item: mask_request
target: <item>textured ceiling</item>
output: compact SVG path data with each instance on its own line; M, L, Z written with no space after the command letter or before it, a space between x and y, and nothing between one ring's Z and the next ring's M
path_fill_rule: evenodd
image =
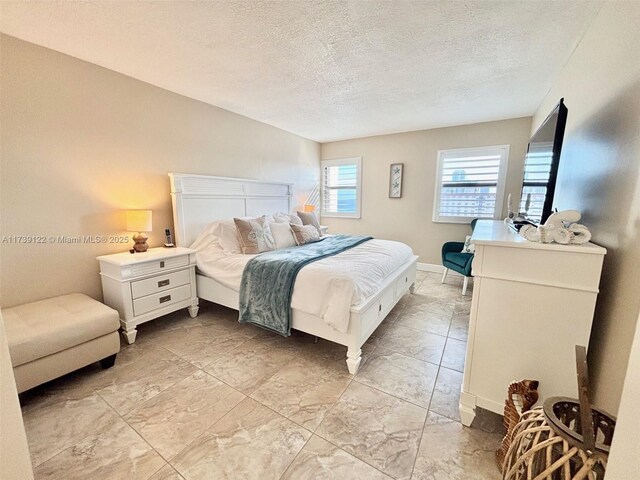
M276 2L272 1L90 2L0 2L0 31L73 56L187 96L233 111L319 142L532 115L549 89L554 76L565 63L600 6L600 2L572 1L520 1L502 2L424 1Z

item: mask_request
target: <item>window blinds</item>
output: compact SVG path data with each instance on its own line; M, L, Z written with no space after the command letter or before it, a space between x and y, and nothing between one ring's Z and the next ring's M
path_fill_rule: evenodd
M437 198L435 219L441 221L449 219L494 218L498 215L501 207L501 199L498 194L501 189L502 171L506 161L507 149L503 147L485 147L487 148L453 150L439 151L439 158Z
M335 160L323 162L322 189L322 211L324 215L347 216L359 216L359 204L360 166L359 159L345 159L343 160Z

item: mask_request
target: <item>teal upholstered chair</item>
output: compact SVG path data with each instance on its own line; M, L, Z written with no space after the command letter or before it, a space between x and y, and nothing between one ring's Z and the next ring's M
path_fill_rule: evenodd
M466 295L469 277L471 277L472 262L475 254L462 252L464 246L464 242L447 242L442 247L442 263L444 267L443 277L441 282L444 283L449 269L461 274L464 276L462 295ZM475 227L477 219L471 221L472 232Z

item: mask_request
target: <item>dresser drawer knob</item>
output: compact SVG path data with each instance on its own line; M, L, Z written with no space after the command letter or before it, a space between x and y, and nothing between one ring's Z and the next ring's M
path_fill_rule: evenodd
M379 312L381 312L382 306L382 304L379 304Z
M164 261L160 261L160 268L164 268L165 267L165 263Z
M171 295L167 295L159 298L159 303L163 303L167 302L171 300Z
M158 287L162 287L170 285L170 279L164 279L166 280L158 281Z

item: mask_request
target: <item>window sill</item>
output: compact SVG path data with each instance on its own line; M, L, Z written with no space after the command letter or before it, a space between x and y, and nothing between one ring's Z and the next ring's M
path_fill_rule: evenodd
M484 220L498 220L497 218L479 217L461 217L459 218L433 219L432 220L433 223L452 224L460 224L469 225L473 219Z
M359 215L349 215L329 214L325 214L321 213L319 218L330 218L351 219L359 219L362 217Z

